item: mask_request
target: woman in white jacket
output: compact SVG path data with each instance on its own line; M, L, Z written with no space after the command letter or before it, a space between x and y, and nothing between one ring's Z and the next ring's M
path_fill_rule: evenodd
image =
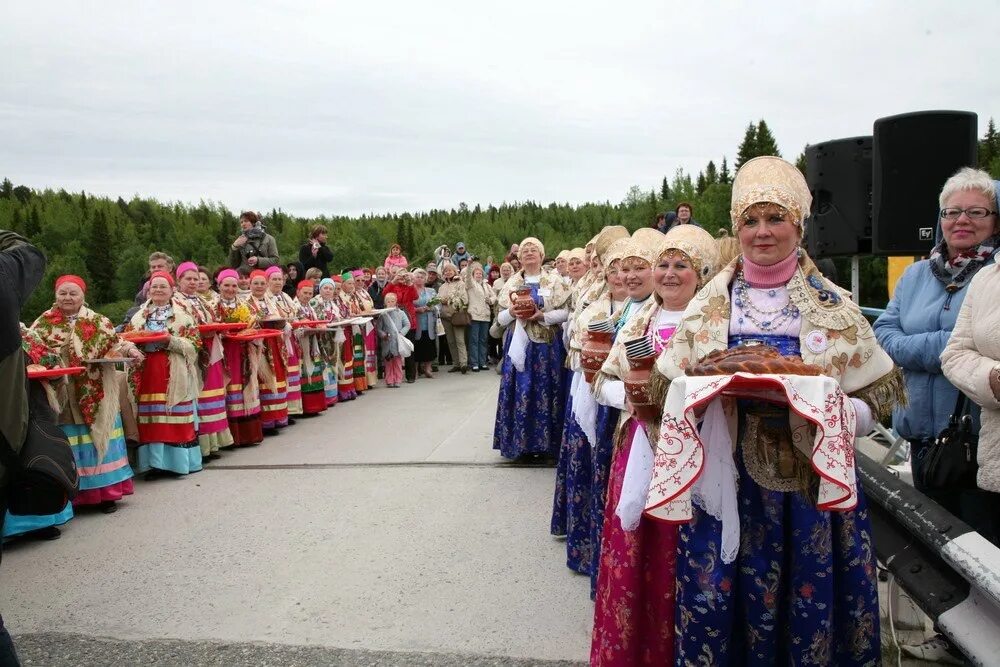
M1000 545L1000 335L1000 310L996 306L1000 297L1000 266L995 264L982 268L972 279L949 342L941 356L942 369L947 379L970 399L981 407L978 457L977 490L967 494L963 501L963 519L991 542ZM994 239L1000 230L997 211L1000 207L1000 201L993 201L986 217L967 218L966 224L993 224ZM969 214L966 208L955 223L965 220ZM1000 181L996 188L1000 194Z

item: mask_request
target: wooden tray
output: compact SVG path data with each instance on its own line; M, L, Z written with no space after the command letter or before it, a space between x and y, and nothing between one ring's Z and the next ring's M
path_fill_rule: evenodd
M38 380L39 379L48 379L66 376L73 376L81 374L87 369L81 366L75 367L66 367L27 371L28 379Z

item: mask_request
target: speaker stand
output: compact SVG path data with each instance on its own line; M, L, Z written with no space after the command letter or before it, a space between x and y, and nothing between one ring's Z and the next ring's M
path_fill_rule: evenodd
M856 305L860 305L860 258L857 254L851 257L851 283L852 297Z

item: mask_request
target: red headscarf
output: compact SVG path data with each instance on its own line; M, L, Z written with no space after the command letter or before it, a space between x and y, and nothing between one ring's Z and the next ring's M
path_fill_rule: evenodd
M150 284L154 278L164 278L169 283L171 287L175 287L175 281L173 276L169 272L163 271L157 271L152 273L149 279Z
M83 292L86 292L86 283L82 278L76 275L69 274L58 277L55 283L55 289L58 290L61 285L68 283L77 285Z
M252 281L254 278L259 277L263 278L266 280L268 276L265 271L257 269L251 272L249 278Z
M297 285L297 290L300 290L306 287L316 288L315 287L314 281L310 280L301 280Z

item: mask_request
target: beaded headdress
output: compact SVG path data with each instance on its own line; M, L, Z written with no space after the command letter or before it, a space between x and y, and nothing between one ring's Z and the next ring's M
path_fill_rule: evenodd
M595 251L601 259L615 241L629 238L629 231L623 226L619 225L605 226L595 238Z
M720 257L715 239L705 230L695 225L686 224L676 226L667 232L660 245L657 259L674 250L684 253L690 261L699 278L699 289L711 279L720 268Z
M809 215L812 199L809 189L804 177L799 169L783 159L772 156L763 156L747 161L738 171L733 182L730 214L734 231L738 231L742 216L751 205L763 203L772 203L780 205L789 211L795 219L795 224L801 227L805 217Z
M623 259L632 257L636 257L644 260L651 265L655 263L660 254L660 247L664 238L664 234L655 229L648 227L642 227L635 231L629 240Z

